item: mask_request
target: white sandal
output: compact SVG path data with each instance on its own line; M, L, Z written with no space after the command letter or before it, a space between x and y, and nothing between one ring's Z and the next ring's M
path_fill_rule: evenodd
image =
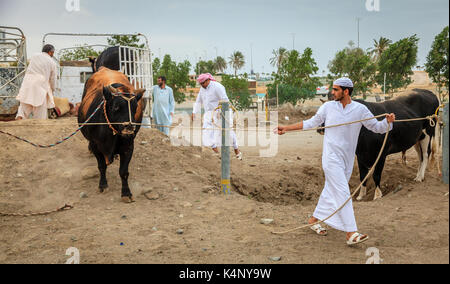
M368 240L369 238L369 236L368 235L364 235L357 232L356 232L349 238L351 239L347 240L347 245L352 245L364 242Z
M326 236L327 234L327 230L320 225L321 224L317 224L310 227L310 229L314 231L317 234L321 236Z
M242 152L240 150L239 154L236 155L236 157L238 160L242 160L243 156Z

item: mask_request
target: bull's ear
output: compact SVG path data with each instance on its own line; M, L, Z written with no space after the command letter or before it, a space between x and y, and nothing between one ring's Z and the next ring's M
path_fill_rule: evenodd
M106 87L103 87L103 95L106 101L108 101L112 100L112 96L110 88L110 86Z
M136 91L135 89L136 100L139 101L143 96L146 91L146 89L137 89Z
M94 64L97 58L93 56L88 56L89 61L93 64Z

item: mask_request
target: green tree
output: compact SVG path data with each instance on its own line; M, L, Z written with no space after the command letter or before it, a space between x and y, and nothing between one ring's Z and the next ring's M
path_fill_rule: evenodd
M383 37L380 37L378 41L374 39L373 38L374 44L374 45L370 50L369 48L369 52L373 57L375 62L379 62L378 61L381 57L381 56L384 52L389 46L392 42L391 40Z
M222 73L226 70L227 66L227 62L226 61L223 57L219 56L214 60L214 69L216 74L221 73Z
M435 38L430 51L427 57L427 61L425 65L426 71L429 75L434 83L436 83L438 87L438 91L440 98L441 102L445 100L448 94L449 86L449 27L447 26ZM442 90L445 88L447 90Z
M87 46L86 47L86 44L82 46L78 46L77 48L65 50L62 53L60 59L62 61L80 61L85 60L90 57L98 57L100 53L101 52L97 51L91 47Z
M234 107L238 110L242 110L247 109L251 105L252 101L248 87L248 82L247 78L239 78L227 75L222 76L222 83L226 90L228 96L230 100Z
M371 87L375 85L376 65L372 60L370 55L362 49L350 45L349 47L337 52L333 60L329 62L328 68L333 75L330 79L335 79L339 77L346 76L352 80L354 84L354 95L361 93L365 96Z
M236 51L232 53L232 54L229 58L229 63L232 67L234 69L235 77L237 77L237 71L241 69L244 66L245 62L245 58L241 51Z
M319 69L316 62L313 57L311 48L306 48L302 55L296 50L292 50L287 53L286 58L282 60L277 74L275 76L275 80L274 85L269 87L269 97L276 97L276 85L280 85L279 103L290 102L295 105L299 101L303 101L314 97L316 92L316 88L320 83L318 77L313 77Z
M140 40L138 36L136 35L130 35L132 36L124 35L116 35L109 37L107 40L108 44L112 46L124 46L140 48L144 48L145 44L139 44Z
M203 61L201 60L196 64L195 71L197 75L205 73L208 73L215 74L215 69L214 62L211 60L207 61Z
M376 80L379 85L383 85L385 73L386 75L386 91L392 93L396 91L397 89L405 87L411 83L411 79L410 77L413 73L412 68L416 66L417 60L418 42L419 40L416 35L402 39L390 45L388 49L382 54L378 63L378 73L376 76Z
M154 58L152 64L153 75L157 74L159 69L160 69L161 65L161 62L159 58ZM153 77L155 78L153 78L156 83L156 79L154 75Z
M190 62L186 60L180 63L177 63L172 60L170 55L165 55L162 63L160 63L159 58L156 58L153 63L153 72L154 84L156 84L156 81L159 76L163 76L166 77L167 81L166 83L173 89L174 94L174 98L177 103L181 103L185 101L185 95L183 91L189 86L195 86L195 82L189 79L189 71L191 67Z
M271 65L277 68L277 74L278 74L282 63L285 61L289 53L286 48L282 47L281 47L276 50L273 50L272 53L273 57L269 61Z
M313 92L307 85L301 88L297 87L287 84L278 84L278 88L279 102L281 104L290 102L292 105L296 105L299 101L303 102L307 99L314 98L315 94L315 87ZM270 98L276 97L276 90L277 86L274 84L269 84L267 90Z

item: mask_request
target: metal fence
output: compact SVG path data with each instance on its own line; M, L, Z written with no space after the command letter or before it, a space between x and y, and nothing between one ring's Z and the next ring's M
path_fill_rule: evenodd
M17 111L19 104L15 98L18 94L22 82L24 77L27 65L26 40L23 32L18 28L14 27L0 26L0 30L2 35L0 39L0 116L9 116L14 115Z

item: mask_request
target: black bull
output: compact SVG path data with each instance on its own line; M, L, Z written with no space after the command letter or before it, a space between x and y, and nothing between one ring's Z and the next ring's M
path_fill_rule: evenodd
M414 146L419 158L420 163L417 175L415 181L422 182L424 179L425 172L429 159L433 157L434 151L435 126L430 125L430 120L418 120L420 121L394 122L393 129L390 133L384 150L377 165L374 170L373 179L375 183L376 189L374 200L382 197L382 193L380 187L382 173L386 159L388 155L401 152L405 153L409 149ZM397 120L417 118L421 118L434 115L439 106L439 102L437 98L431 91L420 89L414 89L412 94L380 103L374 103L361 100L354 100L364 105L376 116L385 113L394 113ZM385 135L374 133L363 126L360 132L357 145L356 153L361 181L364 179L375 162L378 155L381 149ZM366 194L366 183L364 183L357 200L362 200ZM320 134L324 131L318 131Z
M119 58L123 58L121 59L128 62L134 62L134 55L129 48L125 47L114 46L106 49L98 56L98 58L93 57L89 57L90 62L94 73L98 71L102 66L114 70L119 71L121 67ZM128 74L134 74L134 64L128 64L128 66L121 66L124 67L129 67ZM120 56L118 55L120 50Z
M78 123L83 123L103 101L103 106L98 110L92 118L89 123L101 123L101 125L87 125L80 130L89 142L89 149L96 157L100 174L100 180L99 184L100 192L103 192L108 186L106 175L107 166L113 162L116 155L120 155L120 167L119 172L122 182L122 191L121 193L123 202L133 202L132 195L128 185L128 180L129 174L128 169L134 150L134 140L138 132L140 127L133 123L141 123L145 100L141 100L145 90L134 90L133 86L129 83L125 75L122 73L105 68L100 68L86 83L80 108L78 118Z

